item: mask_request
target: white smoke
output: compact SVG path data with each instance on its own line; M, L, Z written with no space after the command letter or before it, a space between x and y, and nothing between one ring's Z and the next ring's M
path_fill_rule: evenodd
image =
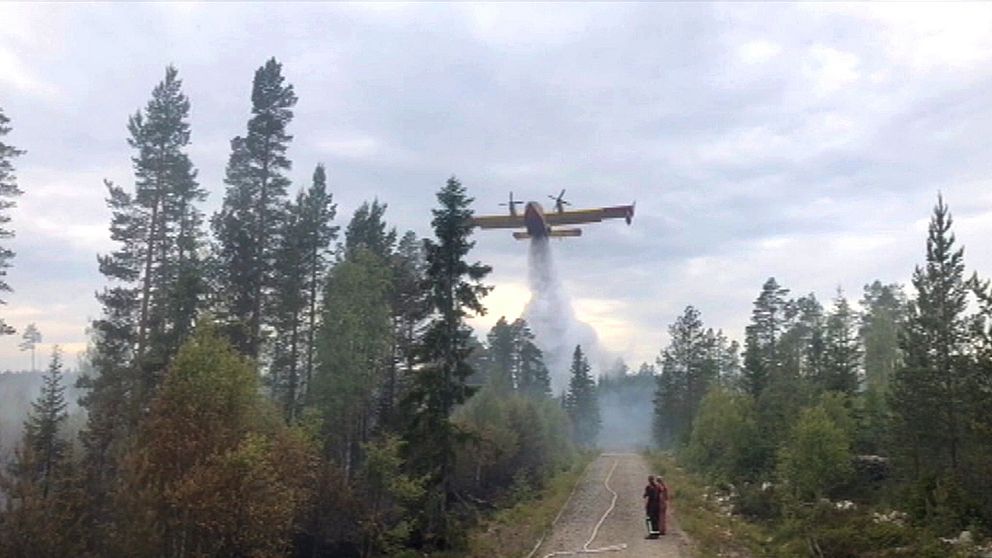
M570 300L558 278L551 252L548 238L533 238L530 243L528 263L531 297L524 310L523 316L535 334L537 344L544 354L545 360L550 372L553 392L557 395L567 388L572 356L576 345L581 345L592 367L594 377L604 371L601 367L609 358L600 347L596 333L592 327L576 318Z

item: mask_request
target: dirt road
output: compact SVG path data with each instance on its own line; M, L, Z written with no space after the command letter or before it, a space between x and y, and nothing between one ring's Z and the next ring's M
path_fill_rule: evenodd
M679 529L674 517L674 506L669 506L668 534L656 540L646 540L642 494L650 470L643 456L637 454L603 453L589 466L551 532L539 547L531 554L531 558L549 558L561 556L600 556L604 558L685 558L689 556L687 540Z

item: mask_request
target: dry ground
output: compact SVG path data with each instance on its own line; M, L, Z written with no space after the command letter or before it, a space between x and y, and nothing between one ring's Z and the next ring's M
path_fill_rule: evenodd
M532 554L533 558L574 555L583 556L601 556L605 558L680 558L690 556L687 539L677 525L674 504L669 504L668 534L656 540L646 540L642 494L650 470L644 457L638 454L603 453L590 465L548 537ZM582 550L597 524L610 507L613 496L605 482L609 476L608 486L618 494L615 507L602 523L595 537L587 547L592 550L604 549L593 554L576 552ZM624 549L606 549L626 544Z

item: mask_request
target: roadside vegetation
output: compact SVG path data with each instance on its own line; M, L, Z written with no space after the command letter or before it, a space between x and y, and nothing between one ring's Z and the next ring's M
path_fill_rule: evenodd
M735 347L720 342L721 333L704 329L699 312L690 305L670 328L671 342L658 360L655 437L692 476L683 477L681 514L687 530L698 538L701 548L718 556L745 549L756 555L778 557L992 556L992 413L992 291L988 280L966 272L963 248L955 245L951 214L943 199L938 199L930 222L924 262L914 270L910 295L898 284L867 284L858 311L839 290L827 311L812 293L794 298L772 277L763 284L746 331L742 363Z

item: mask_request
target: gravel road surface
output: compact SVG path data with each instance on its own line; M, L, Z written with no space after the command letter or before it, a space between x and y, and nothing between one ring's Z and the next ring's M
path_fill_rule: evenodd
M668 534L655 540L647 540L642 495L650 470L644 457L638 454L604 453L591 463L562 512L552 531L532 555L533 558L543 558L573 555L578 556L613 558L689 558L688 540L678 527L674 515L674 505L669 504ZM610 508L614 497L611 488L617 495L615 506L602 522L595 537L587 546L592 553L582 551L597 525ZM672 487L673 493L678 487Z

